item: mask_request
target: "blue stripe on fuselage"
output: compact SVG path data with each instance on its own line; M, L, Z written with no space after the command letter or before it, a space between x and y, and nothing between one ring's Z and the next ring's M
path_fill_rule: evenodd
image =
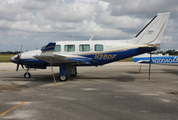
M154 49L147 49L136 48L132 49L125 50L119 51L117 51L105 53L98 53L90 55L81 55L81 56L90 58L94 58L92 59L94 60L90 61L90 65L101 65L116 61L120 60L134 56L141 54L150 52L156 50Z

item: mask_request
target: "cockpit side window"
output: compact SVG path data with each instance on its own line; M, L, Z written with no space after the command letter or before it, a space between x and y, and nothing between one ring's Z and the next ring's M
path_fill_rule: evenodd
M60 52L61 50L61 45L56 45L54 51L55 52Z

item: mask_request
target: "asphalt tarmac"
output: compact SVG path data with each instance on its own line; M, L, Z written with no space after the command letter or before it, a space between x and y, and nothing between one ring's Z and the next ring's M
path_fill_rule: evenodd
M178 120L178 66L174 66L152 65L151 70L151 80L148 80L148 65L142 65L140 74L139 72L140 64L129 62L117 62L106 65L97 67L77 67L78 75L75 77L70 77L67 82L58 82L54 84L50 66L47 70L31 70L30 72L33 78L27 79L23 78L25 70L21 69L17 72L15 71L16 65L12 63L0 63L0 120L72 120L169 120ZM56 80L58 81L58 76L59 68L55 66L54 71Z

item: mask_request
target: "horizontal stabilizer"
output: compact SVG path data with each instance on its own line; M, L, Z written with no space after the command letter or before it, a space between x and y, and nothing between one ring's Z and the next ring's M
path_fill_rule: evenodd
M147 45L145 46L141 46L137 48L144 49L155 49L155 50L159 49L159 47L151 45Z

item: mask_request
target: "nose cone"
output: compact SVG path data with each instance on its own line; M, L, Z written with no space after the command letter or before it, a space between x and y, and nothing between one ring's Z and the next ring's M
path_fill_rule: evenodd
M12 57L11 57L10 61L14 63L17 63L18 59L17 61L17 55L16 55Z

